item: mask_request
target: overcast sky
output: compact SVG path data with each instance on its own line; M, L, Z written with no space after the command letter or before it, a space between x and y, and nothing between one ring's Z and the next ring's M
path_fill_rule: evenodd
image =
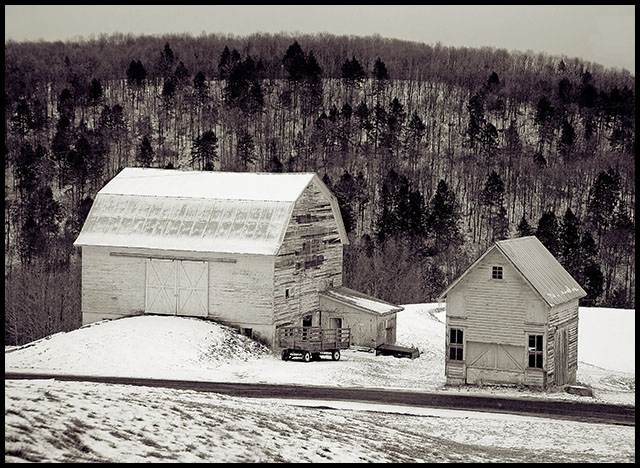
M580 58L610 67L625 68L635 74L635 5L510 5L402 5L398 6L380 5L277 5L219 5L215 6L129 5L70 6L54 5L5 5L5 40L25 41L42 39L48 41L63 40L115 32L139 34L190 33L196 36L202 33L230 33L241 36L257 32L326 33L363 36L377 33L384 37L402 39L432 44L439 42L444 45L474 47L489 46L511 50L542 52Z

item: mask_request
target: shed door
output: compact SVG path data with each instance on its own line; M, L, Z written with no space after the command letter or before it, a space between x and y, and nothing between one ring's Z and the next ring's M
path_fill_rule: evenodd
M178 292L177 311L177 315L202 316L208 316L208 263L200 261L178 261L178 279L177 288Z
M150 259L147 262L145 312L149 313L175 315L176 313L176 298L177 294L176 287L176 261L172 260Z
M567 363L568 346L567 331L567 327L556 330L554 340L554 365L556 384L557 386L561 386L569 382Z

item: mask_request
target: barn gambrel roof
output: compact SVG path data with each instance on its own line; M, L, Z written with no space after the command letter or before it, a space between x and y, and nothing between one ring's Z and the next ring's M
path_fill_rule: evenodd
M201 252L275 255L280 249L294 205L307 186L313 184L329 199L343 244L349 244L337 202L324 183L313 173L274 174L270 173L238 173L203 171L188 171L140 168L125 168L98 192L82 229L73 245L83 245L156 249Z
M497 241L440 295L442 299L485 257L495 249L498 249L547 304L552 307L574 299L586 296L586 292L562 266L558 261L535 236L526 236L519 238Z

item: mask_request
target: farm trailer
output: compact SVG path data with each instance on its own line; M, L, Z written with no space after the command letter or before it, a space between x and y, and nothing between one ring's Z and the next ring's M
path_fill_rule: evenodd
M303 361L308 362L312 360L319 360L322 354L330 354L332 359L336 361L340 359L340 350L349 348L350 344L350 328L326 328L315 326L309 327L286 327L278 329L278 344L282 349L281 358L286 361L294 356L302 357Z

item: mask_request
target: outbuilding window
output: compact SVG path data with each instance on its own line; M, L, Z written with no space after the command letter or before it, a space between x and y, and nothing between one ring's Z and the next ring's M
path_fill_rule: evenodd
M496 279L500 280L503 279L503 267L501 266L492 266L492 279Z
M543 368L543 335L529 335L528 352L529 362L528 367L533 368Z
M463 330L459 329L451 328L449 336L449 359L452 360L463 361Z

